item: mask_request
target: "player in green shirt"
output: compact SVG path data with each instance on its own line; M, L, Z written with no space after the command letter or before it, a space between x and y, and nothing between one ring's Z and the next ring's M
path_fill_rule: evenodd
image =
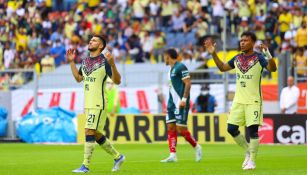
M107 81L106 89L107 105L107 111L110 116L114 117L115 115L116 114L120 112L120 106L119 91L117 85L116 86L110 78L108 78Z
M267 47L262 44L257 46L262 53L255 52L254 49L255 43L257 39L254 33L246 31L241 35L240 44L241 53L238 54L227 63L222 62L217 55L214 42L210 38L205 41L204 45L207 50L212 56L219 70L223 72L235 69L236 73L236 90L235 95L229 117L227 122L228 126L227 130L232 136L237 144L243 148L246 152L245 159L242 165L243 170L249 170L257 168L255 162L259 144L258 128L262 123L263 118L262 109L261 80L262 72L264 67L271 72L275 72L277 69L275 61L272 57ZM246 126L250 136L250 143L247 142L244 136L240 134L239 126Z
M169 162L176 162L177 160L176 152L177 134L178 133L184 137L186 141L188 141L195 150L196 160L198 163L202 157L202 148L197 142L191 135L187 127L187 123L190 104L189 102L190 98L190 93L191 83L188 69L182 62L177 61L178 55L176 49L167 49L164 54L165 63L171 67L168 74L169 88L169 95L167 107L167 111L166 120L168 132L168 139L170 154L171 155L167 158L160 161L164 163Z
M101 36L96 35L91 38L88 45L88 49L90 54L87 58L83 59L80 69L78 70L74 62L76 55L76 50L70 49L68 50L66 55L71 67L72 73L77 82L83 81L84 87L85 112L86 120L85 130L84 159L83 163L81 167L72 171L75 173L85 173L89 172L89 166L91 157L94 150L95 144L97 143L108 153L114 158L114 165L112 171L118 171L120 166L124 162L125 158L124 155L120 154L112 145L108 139L102 134L105 123L107 117L105 95L105 90L106 80L109 76L115 84L120 84L121 77L115 65L113 56L108 50L103 54L101 54L106 46L106 40Z

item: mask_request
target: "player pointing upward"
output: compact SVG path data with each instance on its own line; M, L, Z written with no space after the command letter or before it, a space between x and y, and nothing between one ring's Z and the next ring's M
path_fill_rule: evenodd
M71 68L73 75L77 82L84 81L84 88L85 110L86 119L85 134L86 135L84 147L84 159L83 163L81 167L72 171L75 173L85 173L89 172L89 168L90 162L95 145L97 143L108 153L114 158L114 165L112 171L118 171L120 165L124 162L125 157L118 152L111 144L110 142L102 133L105 123L107 116L106 110L105 93L104 95L107 77L111 78L115 84L120 84L121 77L115 65L113 55L107 51L104 55L100 53L104 50L106 43L105 39L101 36L96 36L92 37L88 45L88 49L90 53L89 57L82 60L82 64L79 70L79 72L74 62L76 51L71 49L67 50L67 59L70 63Z
M255 162L259 144L258 129L261 124L263 119L262 110L261 80L263 68L265 68L271 72L275 72L277 70L275 62L266 46L262 44L258 47L262 52L261 54L253 51L256 40L255 34L251 32L245 32L241 35L240 46L241 52L233 58L227 63L222 62L217 55L215 45L210 38L205 41L204 45L209 53L211 54L219 70L223 72L235 69L237 77L236 82L236 91L229 117L228 118L228 131L234 139L236 143L246 151L246 155L242 167L245 170L255 169L256 165ZM247 126L250 137L250 143L248 144L244 136L240 134L239 126Z

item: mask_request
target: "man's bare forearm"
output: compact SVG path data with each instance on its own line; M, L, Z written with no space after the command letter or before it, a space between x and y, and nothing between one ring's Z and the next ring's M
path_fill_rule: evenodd
M189 94L190 94L191 84L192 83L186 83L185 85L183 97L186 98L188 98Z
M225 72L224 67L224 62L221 61L218 56L216 52L212 53L212 56L215 63L219 69L219 70L223 72L224 70Z
M268 70L272 72L275 72L277 69L277 67L274 59L270 59L268 62Z
M121 82L121 76L117 69L116 65L114 63L113 65L109 65L111 66L112 74L112 80L115 84L119 85Z
M82 80L82 76L80 75L75 63L72 61L70 63L71 70L74 77L77 82L81 82Z

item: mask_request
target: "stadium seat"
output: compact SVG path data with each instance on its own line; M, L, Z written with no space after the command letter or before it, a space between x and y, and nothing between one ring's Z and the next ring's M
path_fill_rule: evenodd
M175 41L175 47L177 47L181 48L185 43L185 34L183 33L177 33L175 39L176 43Z

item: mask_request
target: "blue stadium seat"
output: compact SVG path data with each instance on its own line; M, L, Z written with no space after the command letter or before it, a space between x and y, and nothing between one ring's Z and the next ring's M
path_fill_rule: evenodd
M175 43L175 34L170 32L166 33L166 39L167 47L174 47Z
M176 33L176 38L175 36L176 44L175 42L176 46L177 47L183 47L181 46L185 45L185 34L183 33Z
M191 32L187 34L185 38L185 43L189 43L196 44L197 41L195 37L195 33L193 32Z

